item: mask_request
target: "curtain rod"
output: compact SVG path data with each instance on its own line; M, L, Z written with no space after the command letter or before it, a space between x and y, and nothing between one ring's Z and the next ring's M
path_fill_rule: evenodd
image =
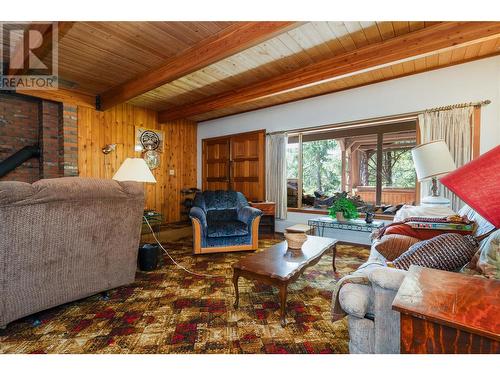
M341 128L347 127L353 125L377 125L385 122L389 123L407 120L414 118L416 119L418 115L428 112L433 112L458 108L464 108L470 106L478 107L490 104L491 100L486 100L476 102L463 103L439 107L406 113L396 115L386 116L369 119L344 122L319 126L301 128L271 132L267 132L266 135L271 135L287 133L294 134L309 131L320 130L322 129Z
M477 107L490 104L492 100L484 100L484 101L465 103L463 103L434 108L423 111L424 112L434 112L453 109L458 108L465 108L470 106Z

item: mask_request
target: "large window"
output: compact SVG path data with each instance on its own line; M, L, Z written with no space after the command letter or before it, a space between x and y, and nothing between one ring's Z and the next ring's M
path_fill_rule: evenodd
M289 141L287 145L287 206L295 208L299 207L299 202L298 198L299 192L299 170L300 160L299 137L289 138Z
M333 138L328 140L322 140L303 142L303 175L302 179L303 183L303 193L311 195L318 191L330 195L340 190L341 184L341 152L339 143Z
M288 188L288 207L324 209L331 204L331 197L340 192L346 192L351 195L356 195L368 205L374 205L383 207L414 203L416 179L410 149L416 145L416 123L411 120L406 122L347 129L335 128L301 133L290 135L287 150Z

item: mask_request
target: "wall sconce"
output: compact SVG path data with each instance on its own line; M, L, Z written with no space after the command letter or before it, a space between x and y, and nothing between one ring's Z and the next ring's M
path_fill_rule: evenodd
M108 154L116 149L116 144L107 144L101 149L103 153L103 154L107 155Z

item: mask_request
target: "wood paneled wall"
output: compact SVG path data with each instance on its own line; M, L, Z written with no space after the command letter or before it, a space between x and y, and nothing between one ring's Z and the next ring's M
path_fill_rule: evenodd
M181 219L181 207L182 197L180 192L182 188L196 187L196 156L197 150L196 143L197 123L185 120L178 120L159 125L157 118L157 112L127 104L122 104L103 112L86 107L78 107L78 161L79 175L85 177L111 178L126 157L141 157L140 153L134 151L135 137L135 126L164 130L164 149L161 155L160 167L152 171L158 183L154 184L146 184L146 208L158 210L164 215L167 222L175 222ZM116 143L116 149L107 155L103 154L101 150L104 145ZM173 169L173 176L169 173Z

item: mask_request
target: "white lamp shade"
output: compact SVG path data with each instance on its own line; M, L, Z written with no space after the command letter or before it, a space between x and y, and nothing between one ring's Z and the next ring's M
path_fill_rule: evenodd
M440 140L419 145L411 150L417 176L418 180L421 181L435 177L438 177L448 173L456 169L454 161L445 142Z
M156 179L147 165L144 159L140 158L127 158L122 164L113 177L114 180L121 181L132 181L141 182L156 183Z

